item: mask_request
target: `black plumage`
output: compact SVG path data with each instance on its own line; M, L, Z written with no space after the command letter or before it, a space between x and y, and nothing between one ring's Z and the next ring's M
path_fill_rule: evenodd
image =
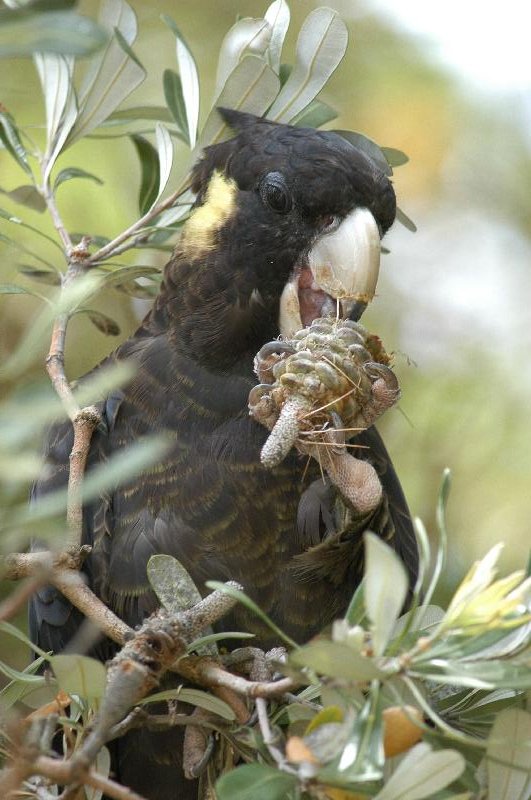
M275 124L227 110L223 115L238 133L233 139L208 148L194 170L193 185L205 230L189 225L165 270L160 295L138 331L109 358L134 360L136 375L125 388L101 402L103 421L91 444L89 470L112 453L150 434L163 432L171 446L161 462L124 487L110 491L84 509L84 541L94 548L85 566L89 582L100 597L132 627L157 606L146 577L146 563L154 553L169 553L180 560L203 592L206 579L238 580L255 600L291 637L304 642L343 612L362 573L362 533L369 528L390 542L402 557L413 580L417 567L415 540L405 499L385 447L374 427L356 437L356 456L373 461L384 487L384 500L374 513L338 529L333 512L334 489L318 485L319 471L314 461L305 472L306 459L294 452L275 470L264 470L258 457L268 432L249 417L246 401L254 383L253 358L264 343L278 336L279 298L292 271L332 219L340 219L357 207L370 209L383 235L393 222L396 202L390 181L368 157L335 134ZM128 745L118 767L120 778L153 799L180 796L171 777L176 755L167 756L172 736L143 733ZM42 646L59 652L79 627L80 617L54 590L45 589L33 600L31 612L32 636ZM64 423L53 429L46 444L46 471L33 492L37 497L66 482L72 438L71 425ZM241 606L223 624L229 629L253 630L264 647L274 643L270 632ZM213 176L222 176L224 196L213 197ZM138 764L139 747L145 755L141 770Z

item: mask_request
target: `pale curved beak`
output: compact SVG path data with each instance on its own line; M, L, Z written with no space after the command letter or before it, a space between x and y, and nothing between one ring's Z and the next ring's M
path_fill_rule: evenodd
M337 299L366 305L373 299L379 275L381 245L378 226L371 212L365 208L357 208L348 215L333 233L323 235L314 245L308 256L308 264L318 285L328 294Z
M340 317L358 320L374 296L379 274L381 246L378 226L371 212L365 208L357 208L345 217L334 231L322 235L314 244L305 260L304 267L310 268L315 284L315 289L328 296L328 300L322 301L317 316L327 316L337 313L338 300L340 304ZM300 305L299 278L296 272L284 289L280 303L280 329L283 336L289 338L303 327Z

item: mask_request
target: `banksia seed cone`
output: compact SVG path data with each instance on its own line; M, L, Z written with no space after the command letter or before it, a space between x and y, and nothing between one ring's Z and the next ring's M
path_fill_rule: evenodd
M398 381L389 366L390 359L378 337L367 333L363 327L352 321L318 317L309 327L300 331L289 341L270 342L261 349L255 360L255 370L261 382L251 391L249 399L250 414L273 431L262 451L262 464L272 468L285 457L293 445L302 446L302 452L308 452L306 445L329 441L332 427L344 432L347 428L352 435L370 426L384 411L395 403L399 396Z

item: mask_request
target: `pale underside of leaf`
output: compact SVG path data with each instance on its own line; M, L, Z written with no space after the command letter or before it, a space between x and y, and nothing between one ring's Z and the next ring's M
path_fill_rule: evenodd
M365 605L368 616L372 624L373 644L374 653L378 656L382 654L389 640L396 622L404 604L408 589L408 580L406 571L401 561L394 551L377 536L371 533L365 533L365 548L366 560L364 590Z
M232 108L260 116L264 114L275 98L280 84L278 77L265 61L253 56L246 56L237 66L228 78L222 91L216 101L203 129L196 149L197 151L223 138L227 133L227 127L217 111L217 106Z
M280 68L282 51L284 40L289 26L290 18L290 12L289 7L285 0L274 0L265 13L264 18L272 28L269 46L267 52L270 65L277 75Z
M221 92L229 76L245 55L250 54L262 57L266 52L269 44L272 31L270 24L264 19L245 18L238 21L228 32L223 40L219 54L214 96L217 97Z
M296 52L296 63L289 77L268 113L268 117L279 122L288 123L313 101L338 66L344 55L348 41L348 33L345 24L335 12L326 8L319 8L310 13L303 24L298 38Z

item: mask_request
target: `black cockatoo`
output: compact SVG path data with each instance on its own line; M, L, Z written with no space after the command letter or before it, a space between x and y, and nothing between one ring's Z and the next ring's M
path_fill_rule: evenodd
M84 508L84 541L94 549L85 566L90 586L119 615L133 627L157 607L146 577L146 564L154 553L172 554L185 566L201 592L207 579L234 580L295 640L306 641L344 611L362 572L362 534L367 528L378 533L400 553L413 580L417 567L415 539L405 499L385 447L374 427L356 437L356 456L373 462L384 488L382 504L367 518L351 518L345 529L333 529L333 487L319 484L316 463L305 471L306 459L294 451L276 469L265 470L258 455L269 432L248 416L248 395L255 382L252 359L265 342L309 324L313 318L336 312L336 301L318 285L319 271L311 272L312 256L333 235L339 264L327 264L345 273L358 299L341 304L342 314L357 319L373 293L379 266L380 239L395 220L395 195L389 179L368 156L335 133L276 124L238 111L219 111L237 135L227 141L207 148L193 171L192 187L198 199L167 268L153 308L135 334L120 346L110 358L133 360L137 374L123 390L111 394L102 404L102 424L93 437L88 468L140 438L164 431L172 444L162 461L125 486L110 492ZM155 800L188 796L175 774L176 751L168 752L169 734L145 734L141 746L136 738L123 752L116 768L122 781ZM42 647L60 651L74 634L81 617L54 591L46 588L33 599L31 617L32 636ZM47 472L34 489L37 497L66 482L72 439L70 424L56 426L46 444ZM262 646L272 645L271 632L240 606L225 623L228 629L253 631Z

